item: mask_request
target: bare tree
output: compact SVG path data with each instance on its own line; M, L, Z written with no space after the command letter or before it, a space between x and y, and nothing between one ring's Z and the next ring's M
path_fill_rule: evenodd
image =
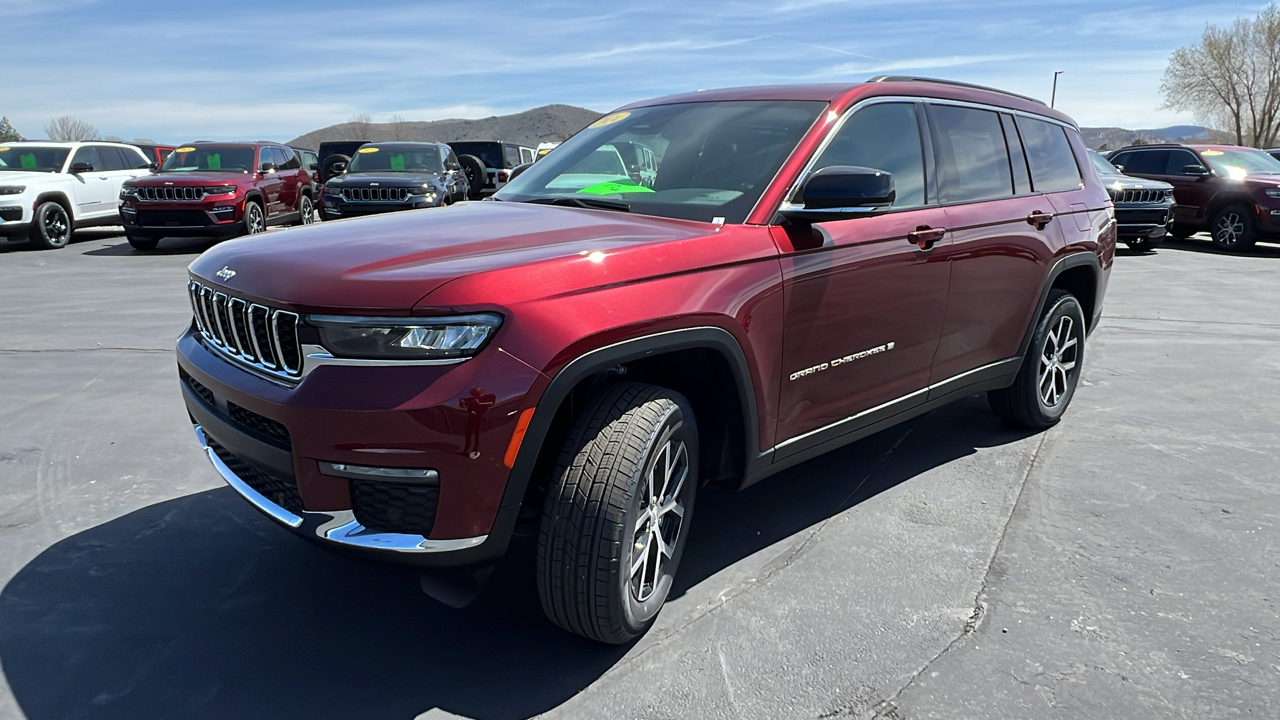
M51 120L45 127L45 131L51 141L79 141L95 139L98 135L97 129L89 123L71 116L62 116Z
M401 115L397 114L391 117L389 125L389 130L391 135L391 139L397 141L405 141L410 140L408 123Z
M372 140L371 134L372 130L372 119L369 113L362 112L352 115L348 122L348 127L353 139L364 140Z
M13 126L6 116L0 119L0 142L12 142L21 141L24 139Z
M1207 26L1198 44L1176 50L1170 58L1161 86L1166 108L1194 112L1203 122L1231 131L1237 144L1267 147L1275 145L1280 131L1280 8L1273 2L1253 19L1241 19L1226 27Z
M94 139L99 139L104 141L121 143L125 142L123 138L119 136L115 135L109 135Z

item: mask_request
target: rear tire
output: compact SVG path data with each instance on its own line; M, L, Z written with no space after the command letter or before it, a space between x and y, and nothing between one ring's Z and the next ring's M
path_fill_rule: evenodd
M457 160L463 169L468 181L469 186L467 198L471 200L477 200L481 198L487 179L487 171L485 163L473 155L460 155Z
M1223 250L1231 252L1246 252L1252 249L1257 240L1256 220L1248 208L1242 205L1231 205L1224 207L1215 214L1210 229L1214 245Z
M539 597L546 615L559 627L597 641L616 644L631 641L649 628L667 598L683 551L697 483L698 454L696 421L686 398L670 390L642 383L620 383L604 389L592 398L574 423L559 458L544 505L537 553Z
M159 239L154 237L130 235L127 239L132 248L139 251L152 251L158 246Z
M73 229L73 224L65 208L57 202L47 201L40 204L35 211L33 221L29 230L29 242L35 247L41 249L59 249L64 247L69 243Z
M1047 306L1038 323L1014 383L1007 388L988 392L988 401L994 413L1008 424L1038 430L1050 428L1061 419L1074 394L1084 362L1085 320L1081 307L1074 296L1064 290L1052 290L1048 299Z

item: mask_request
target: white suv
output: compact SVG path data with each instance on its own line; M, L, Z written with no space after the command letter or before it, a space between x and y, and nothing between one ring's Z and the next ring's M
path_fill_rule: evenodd
M120 223L118 210L121 187L126 180L148 174L150 162L137 147L116 143L94 142L0 142L0 236L12 240L27 238L37 248L52 249L65 247L74 229L97 225L115 225Z

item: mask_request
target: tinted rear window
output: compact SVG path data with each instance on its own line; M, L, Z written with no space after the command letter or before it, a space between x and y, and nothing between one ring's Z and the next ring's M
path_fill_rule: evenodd
M1166 150L1144 150L1121 153L1112 160L1113 164L1122 167L1123 172L1127 174L1164 174L1166 170L1170 152Z
M1033 190L1037 192L1058 192L1078 189L1081 185L1081 175L1064 128L1056 124L1024 117L1016 117L1016 122L1026 155L1032 179Z
M963 202L1013 196L1013 187L1009 154L998 114L990 111L943 105L932 106L932 112L936 125L935 142L943 187L942 192L944 202Z

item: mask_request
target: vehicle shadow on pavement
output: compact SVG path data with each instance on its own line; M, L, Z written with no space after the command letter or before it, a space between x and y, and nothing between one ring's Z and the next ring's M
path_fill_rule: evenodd
M107 227L92 227L74 231L67 247L72 247L79 244L121 235L123 229ZM36 247L24 238L16 239L0 238L0 254L12 252L58 252L56 251L46 251Z
M1218 248L1212 244L1212 240L1207 235L1203 235L1184 240L1168 237L1155 252L1159 252L1164 249L1219 255L1252 258L1264 258L1275 259L1280 258L1280 245L1272 243L1260 243L1256 245L1248 252L1229 252Z
M104 247L97 248L82 253L88 256L139 256L162 255L197 255L204 252L214 245L216 241L206 238L166 238L161 240L159 244L155 249L147 251L136 250L126 241Z
M434 708L472 718L522 718L555 708L595 681L622 658L629 648L598 645L561 631L544 619L536 596L532 542L518 541L475 604L458 612L423 596L413 571L343 558L304 543L257 514L230 489L221 488L152 505L58 542L26 565L0 593L0 664L15 698L29 720L77 717L128 719L171 716L194 719L317 717L411 718ZM1001 426L975 396L788 471L738 494L708 489L701 498L676 589L677 596L719 570L915 476L983 447L1011 442L1027 435Z

